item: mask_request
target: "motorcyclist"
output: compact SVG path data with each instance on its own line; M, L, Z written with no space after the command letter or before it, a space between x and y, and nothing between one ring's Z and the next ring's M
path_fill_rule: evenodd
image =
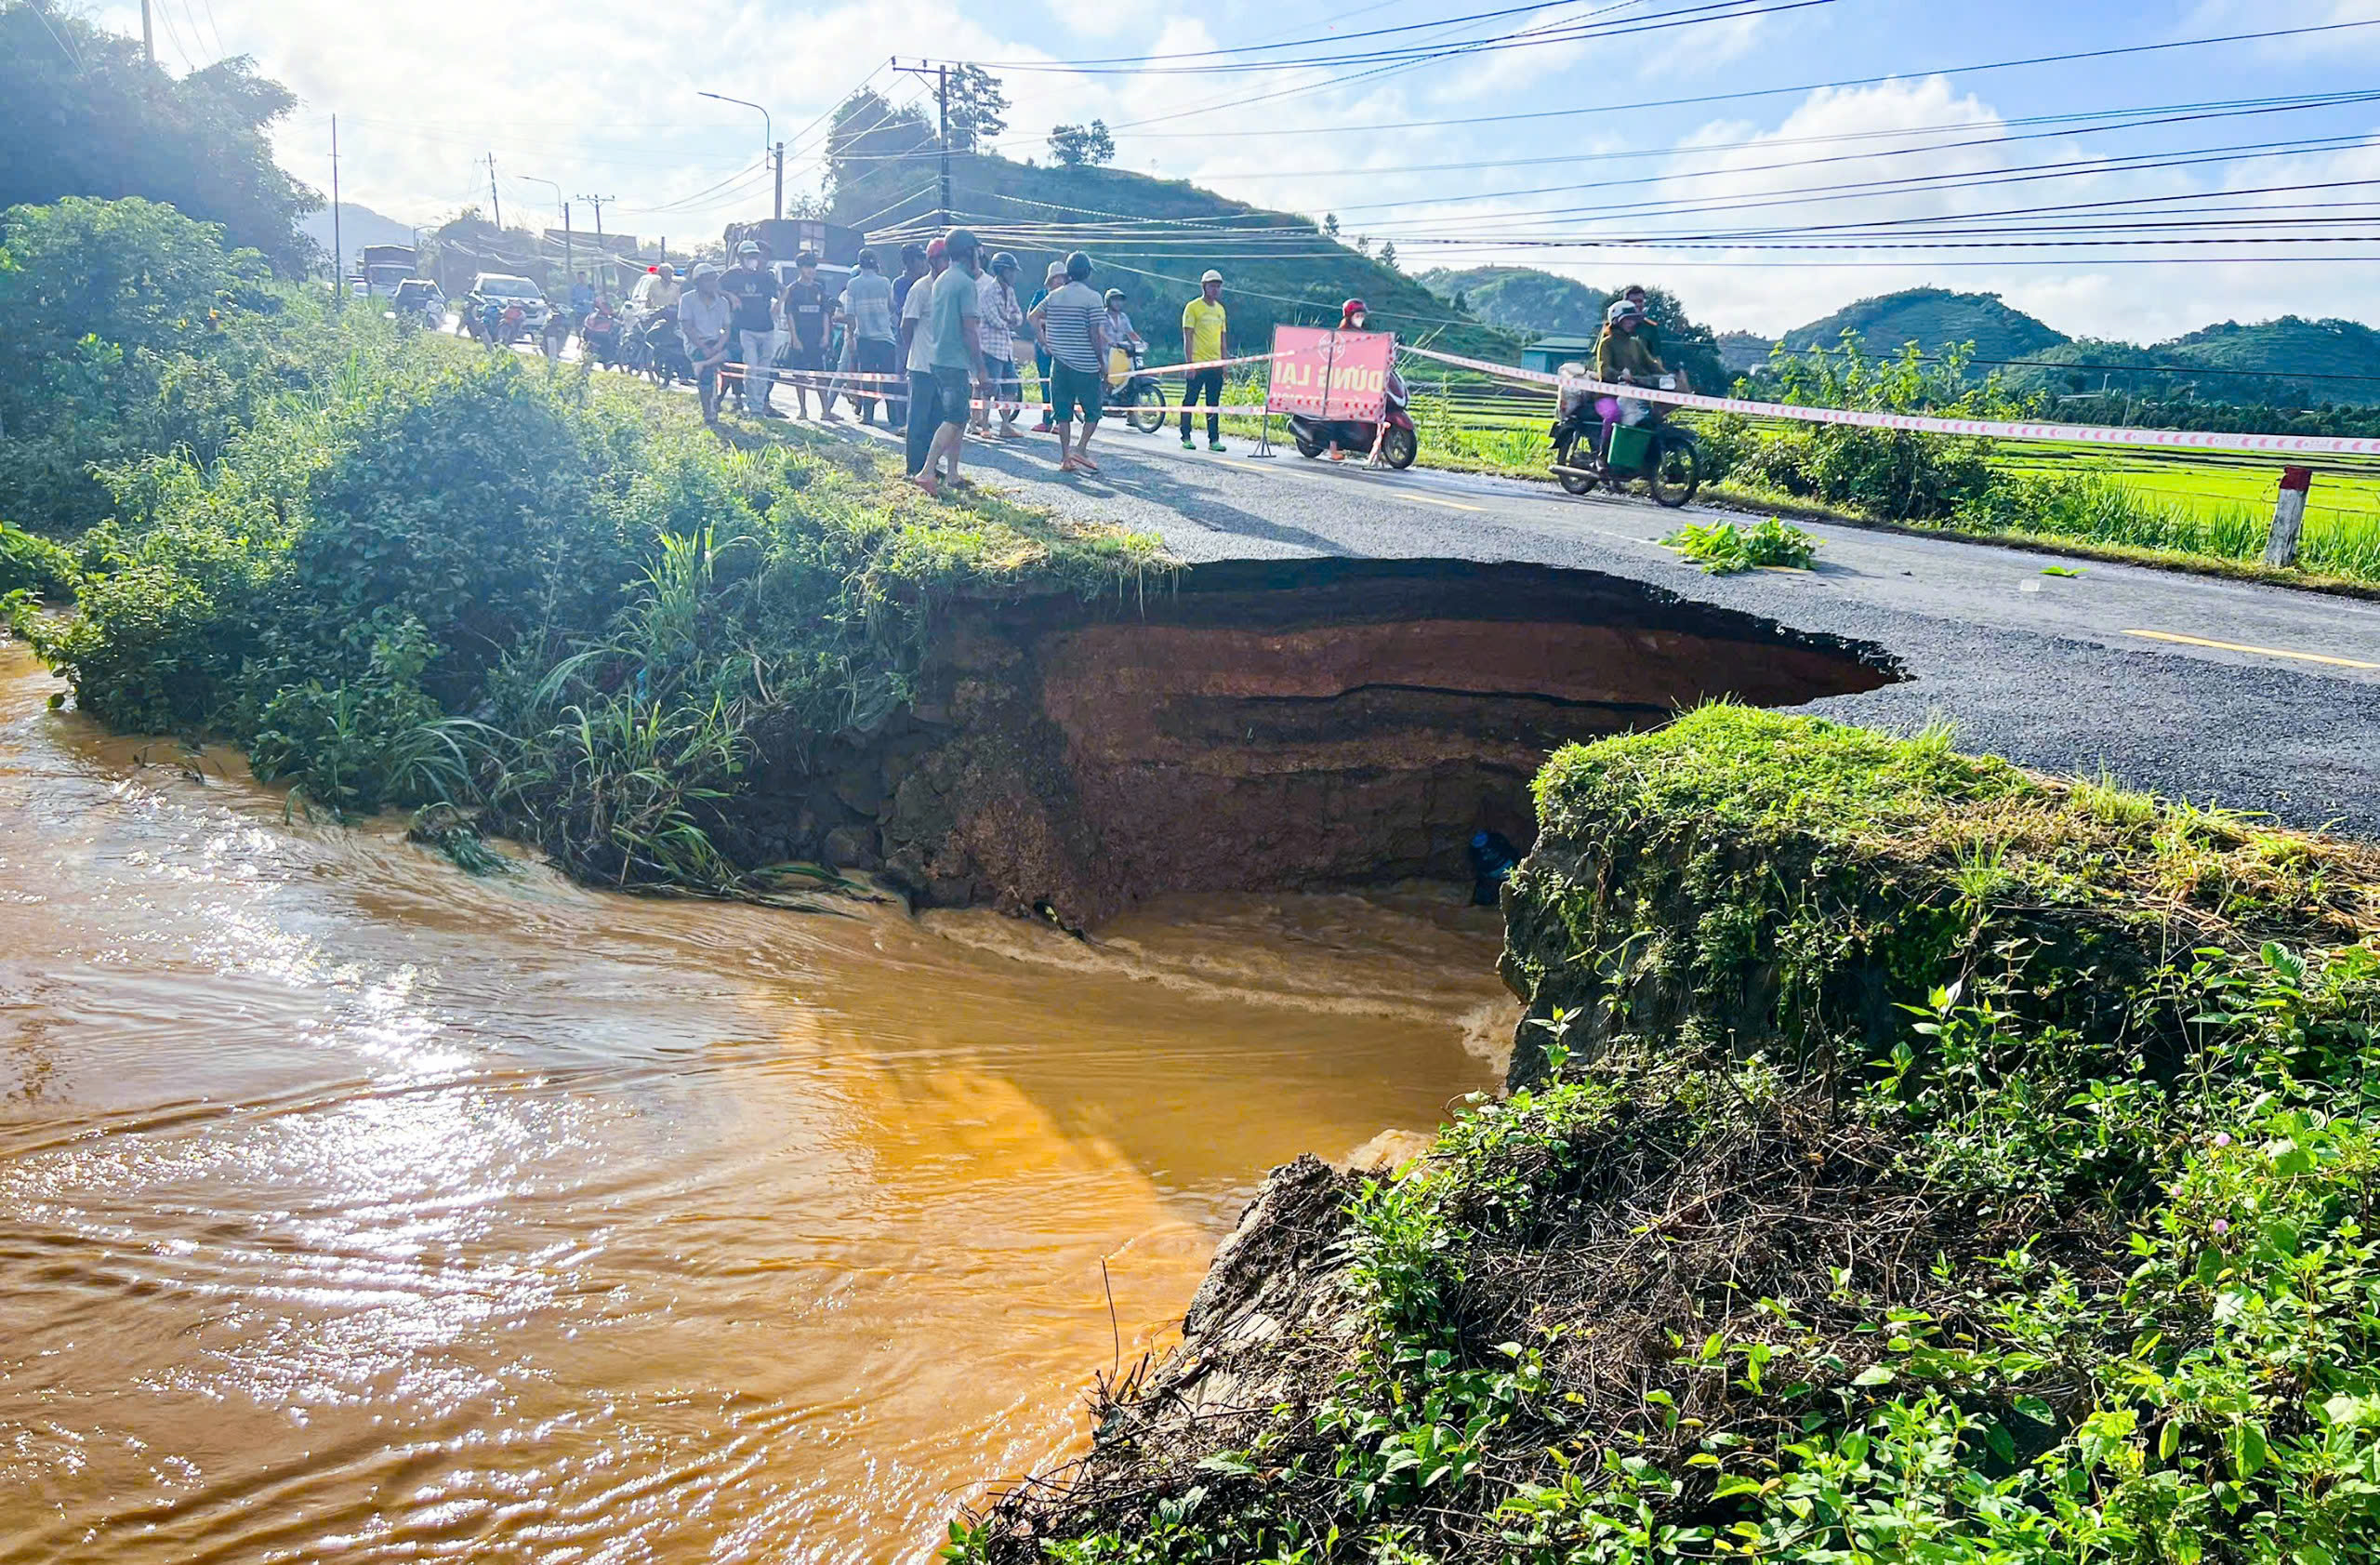
M619 355L619 319L615 314L608 298L598 295L580 328L582 344L597 363L608 365L616 363Z
M1669 372L1645 338L1638 334L1646 320L1643 306L1625 297L1611 303L1595 348L1594 378L1603 382L1648 386ZM1641 423L1651 412L1651 404L1641 399L1605 397L1598 400L1597 410L1605 421L1597 457L1607 458L1614 430L1620 425Z
M1111 390L1123 385L1146 346L1124 307L1127 297L1121 288L1110 288L1104 293L1103 301L1105 307L1105 338L1111 352L1109 384ZM1114 356L1119 352L1125 355L1119 360Z
M1339 330L1367 331L1368 307L1360 298L1344 300ZM1374 438L1367 458L1367 466L1382 467L1386 465L1383 454L1385 436L1390 426L1384 418L1374 426ZM1401 405L1407 401L1407 389L1393 363L1386 377L1385 392L1388 402ZM1329 459L1335 461L1343 460L1344 455L1334 440L1328 452Z

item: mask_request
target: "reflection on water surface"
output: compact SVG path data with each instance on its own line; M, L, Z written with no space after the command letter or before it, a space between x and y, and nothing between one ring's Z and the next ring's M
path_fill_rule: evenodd
M284 822L280 801L214 753L113 738L43 705L54 685L17 647L0 646L0 1560L835 1560L906 1558L985 1476L1028 1467L1078 1431L1081 1389L1113 1356L1104 1258L1128 1351L1159 1338L1263 1169L1308 1149L1341 1155L1389 1127L1423 1127L1492 1072L1464 1043L1509 1028L1492 975L1495 922L1445 897L1197 900L1131 916L1091 945L985 915L834 918L590 893L536 868L481 882L404 843L397 829Z

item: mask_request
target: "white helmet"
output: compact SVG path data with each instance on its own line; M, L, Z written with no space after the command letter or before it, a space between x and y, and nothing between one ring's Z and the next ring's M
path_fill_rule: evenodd
M1223 284L1224 279L1222 273L1217 270L1210 269L1204 272L1200 280L1201 285L1210 284Z

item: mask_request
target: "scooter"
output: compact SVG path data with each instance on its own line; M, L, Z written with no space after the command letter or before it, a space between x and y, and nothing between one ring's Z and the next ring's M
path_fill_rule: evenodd
M1551 471L1567 492L1582 496L1600 484L1620 492L1640 478L1656 503L1672 510L1687 504L1699 485L1701 454L1690 431L1669 422L1660 405L1655 402L1636 423L1620 422L1618 400L1567 389L1561 394L1559 416L1550 431L1556 457ZM1675 377L1663 376L1658 389L1675 390ZM1604 447L1607 422L1610 431L1608 450Z
M1334 444L1340 451L1360 456L1371 451L1379 427L1375 423L1340 420L1325 422L1303 414L1291 414L1288 422L1290 436L1302 456L1315 459ZM1418 456L1418 432L1408 409L1408 399L1400 381L1392 378L1385 395L1384 415L1388 429L1380 442L1382 459L1393 469L1408 469Z
M1136 349L1129 352L1129 370L1122 363L1111 362L1110 373L1104 379L1104 401L1105 409L1124 412L1130 426L1141 433L1153 433L1162 427L1166 416L1167 397L1163 386L1153 377L1143 373L1144 354ZM1118 360L1127 357L1125 349L1114 351Z

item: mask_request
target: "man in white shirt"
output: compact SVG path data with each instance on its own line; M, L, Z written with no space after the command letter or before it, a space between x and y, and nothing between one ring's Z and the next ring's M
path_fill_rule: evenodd
M930 308L934 285L948 265L946 246L940 237L928 244L924 257L929 272L910 287L902 310L900 346L910 389L906 434L906 472L913 479L924 471L932 443L940 426L940 402L933 374L933 337Z
M720 269L706 261L694 269L694 290L678 300L678 327L694 368L705 423L718 425L721 371L733 348L734 302L719 287Z

